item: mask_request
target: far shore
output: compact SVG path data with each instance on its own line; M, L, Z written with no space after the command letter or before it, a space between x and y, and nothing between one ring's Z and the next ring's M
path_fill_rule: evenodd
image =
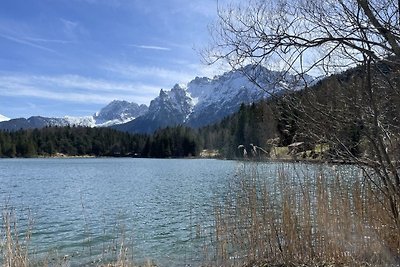
M70 155L59 153L53 155L40 155L29 157L15 157L11 158L7 157L0 157L0 161L2 159L77 159L116 158L128 158L151 159L205 159L226 160L230 160L248 162L262 162L285 163L297 163L320 164L347 165L351 165L355 164L354 162L339 160L316 159L306 158L283 157L281 158L261 157L238 158L227 158L219 156L201 156L179 157L158 158L152 157L144 157L128 155L124 155L112 156L110 155L106 156L84 155Z

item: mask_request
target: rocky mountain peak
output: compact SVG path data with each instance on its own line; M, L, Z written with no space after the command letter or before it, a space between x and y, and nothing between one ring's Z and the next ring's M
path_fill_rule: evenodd
M306 81L311 81L312 77L308 76L299 77L283 72L273 71L258 65L249 65L237 70L233 70L213 78L197 77L187 84L176 84L169 90L161 89L159 95L151 101L150 106L140 105L123 100L114 100L92 116L82 117L46 118L37 118L30 120L23 119L0 123L0 129L17 128L40 127L51 125L59 125L105 126L117 125L116 129L132 132L145 132L150 133L163 127L181 124L193 127L198 127L217 122L237 111L242 103L249 104L269 97L271 93L279 93L287 89L296 90L303 88ZM258 85L254 84L255 79Z
M146 105L140 105L140 106L136 103L130 102L123 100L114 100L103 108L93 116L97 124L115 124L127 122L132 120L146 113L148 109Z
M194 127L198 127L217 122L227 116L237 111L242 103L248 104L259 101L270 96L266 91L272 91L277 92L288 89L291 85L290 81L294 80L294 76L289 75L285 77L284 73L269 70L261 66L250 65L240 69L227 72L211 79L206 77L196 77L186 85L175 84L169 91L165 90L161 90L159 96L152 101L148 112L138 119L124 125L115 127L119 129L134 132L151 132L161 127L177 125L182 124ZM256 79L257 83L265 90L261 90L249 77Z
M167 98L168 96L168 94L162 89L160 89L159 97L162 98Z

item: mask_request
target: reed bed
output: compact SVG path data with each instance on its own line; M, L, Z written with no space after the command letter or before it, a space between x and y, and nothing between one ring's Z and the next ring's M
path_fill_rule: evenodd
M0 247L3 257L3 266L12 267L21 267L30 265L30 261L28 251L29 242L31 237L30 227L23 236L18 232L17 221L14 210L7 206L3 211L2 218L3 216L3 226L0 231L2 239L0 242Z
M231 186L230 191L215 207L215 250L214 263L207 265L220 266L390 266L399 264L400 246L400 238L399 231L388 210L389 205L380 192L364 179L362 175L355 177L344 177L339 173L320 170L313 173L300 173L292 167L279 168L275 179L268 179L261 173L255 163L246 163Z

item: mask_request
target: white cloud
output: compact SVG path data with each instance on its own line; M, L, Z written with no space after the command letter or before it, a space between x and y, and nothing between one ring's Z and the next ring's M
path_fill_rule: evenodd
M106 104L115 99L121 99L148 104L159 91L159 87L150 86L141 84L135 84L88 78L76 75L46 76L40 76L21 74L15 75L4 75L0 76L0 96L31 97L54 100L59 100L80 103L87 103Z
M155 66L151 67L144 67L132 64L114 63L103 64L101 68L123 79L132 80L150 80L157 85L158 88L170 89L176 84L184 84L189 82L197 76L213 78L215 76L220 75L227 71L231 70L230 66L223 62L219 62L212 65L200 64L195 64L185 60L176 59L170 61L169 65L174 66L176 69L169 69Z
M195 77L192 72L187 72L186 67L185 70L180 70L168 69L160 67L144 67L131 64L115 63L111 63L103 66L102 68L108 71L119 75L127 79L147 78L151 78L153 81L157 81L157 83L163 85L159 87L167 88L171 87L177 83L184 83L188 82Z
M0 33L0 37L1 37L10 41L14 41L13 42L25 45L39 49L50 52L56 53L58 52L54 50L41 45L36 44L27 40L26 39L12 36L3 34Z
M167 47L158 46L154 45L127 45L129 46L138 48L142 49L157 50L166 51L170 51L171 49Z
M196 76L204 76L209 78L213 78L215 76L223 74L223 73L231 70L232 68L227 64L223 62L217 62L212 65L200 64L188 64L188 67L190 67L196 70L200 74Z
M194 63L184 60L173 60L173 64L178 65L187 70L187 73L191 73L192 77L192 79L197 76L201 77L205 77L212 78L215 76L223 74L223 73L231 70L231 67L226 63L221 61L215 63L211 65L199 63L198 64Z
M49 52L60 54L59 52L46 45L57 44L63 44L74 43L73 41L65 39L59 38L61 39L55 38L56 39L43 37L43 32L38 33L37 29L33 28L32 25L17 21L3 20L5 19L0 18L0 37L9 41L23 45L29 46L34 48Z
M77 43L74 41L67 40L53 39L38 38L32 37L24 37L24 39L29 41L41 43L53 43L66 44Z

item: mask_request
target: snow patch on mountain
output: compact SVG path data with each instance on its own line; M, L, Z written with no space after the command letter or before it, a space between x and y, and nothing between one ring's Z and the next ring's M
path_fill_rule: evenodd
M147 112L148 108L146 105L138 105L137 103L133 103L126 101L114 100L98 112L93 116L96 126L109 126L117 124L125 123L131 121L136 118L143 115Z
M192 103L194 103L194 107L187 120L188 125L197 127L215 122L237 111L242 103L249 104L269 97L272 95L281 93L286 90L297 90L304 87L304 81L293 75L275 71L271 71L261 66L249 65L239 70L236 70L225 73L212 79L205 77L197 77L187 84L187 91L192 99Z
M145 117L146 117L152 120L156 120L160 117L164 117L166 119L173 120L180 123L186 119L188 115L192 112L194 105L192 100L187 90L186 86L177 84L169 91L161 89L158 97L151 101L149 109Z
M149 108L146 114L128 123L114 127L117 129L130 132L145 132L150 133L160 128L182 124L193 127L199 127L217 122L239 110L241 103L248 104L270 97L270 95L279 94L287 90L297 90L304 87L304 79L283 72L271 71L261 66L250 65L238 70L234 70L213 78L201 77L197 77L186 85L181 85L177 84L169 91L161 89L159 96L152 100Z
M55 122L50 122L50 124L54 123L55 125L62 126L73 125L77 126L90 127L108 127L114 125L126 123L131 121L147 112L148 108L146 105L140 105L126 101L114 100L92 116L74 117L70 116L66 116L63 118L57 118Z
M96 122L92 116L76 117L70 116L66 116L60 119L60 120L64 122L66 125L75 126L90 127L94 127L96 126Z
M0 122L4 121L8 121L11 119L5 116L0 114Z
M68 126L95 127L106 127L129 122L146 113L149 108L145 105L139 105L135 103L131 103L126 101L121 101L115 100L92 116L84 116L80 117L68 116L56 118L43 117L39 116L33 116L27 119L23 118L13 119L8 119L7 117L0 115L0 129L9 130L13 130L37 128L42 128L48 126L57 126L61 127Z

